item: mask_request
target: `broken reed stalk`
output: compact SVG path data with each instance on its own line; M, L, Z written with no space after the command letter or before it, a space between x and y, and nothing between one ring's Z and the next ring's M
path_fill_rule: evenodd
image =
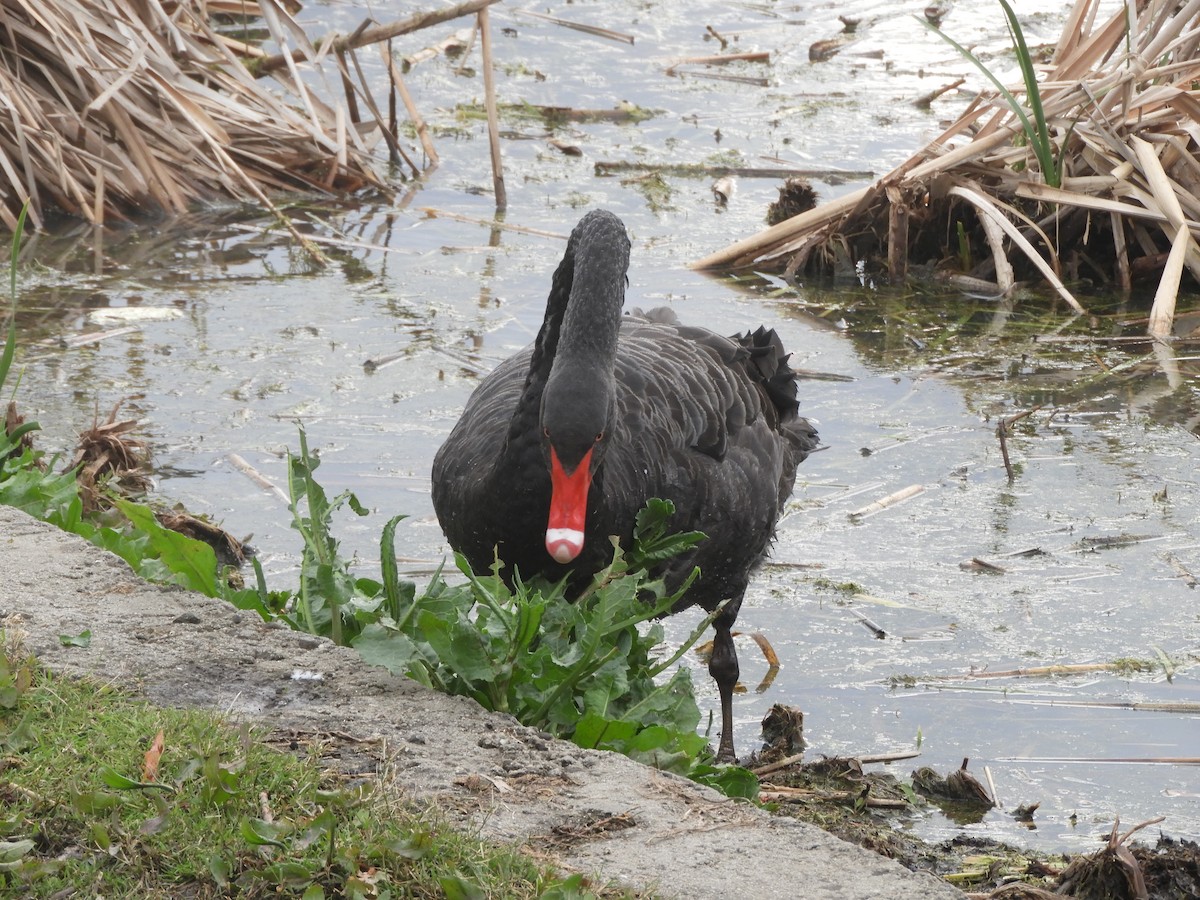
M888 753L854 755L848 758L862 765L878 763L889 763L916 758L920 756L919 751L897 751ZM802 762L804 753L799 753L762 766L756 767L751 770L755 775L760 777L780 770Z
M274 495L286 505L290 505L291 501L285 492L263 475L254 467L238 454L232 452L227 455L230 463L261 489Z
M693 263L695 269L753 268L787 276L828 270L849 251L850 258L903 278L908 257L956 259L943 237L964 224L969 241L987 249L967 275L1009 287L1004 262L1014 267L1016 280L1033 275L1048 282L1077 314L1081 308L1063 284L1083 266L1094 267L1102 257L1112 261L1102 272L1120 290L1130 290L1135 272L1151 272L1159 283L1151 336L1169 337L1180 274L1185 268L1200 282L1200 89L1200 58L1194 37L1200 30L1200 1L1180 5L1168 0L1135 0L1102 19L1099 0L1075 0L1052 60L1037 83L1026 66L1026 84L1011 88L1008 95L1040 100L1041 116L1012 108L996 91L980 94L948 129L880 180L734 243ZM1053 166L1062 170L1059 188L1047 184L1048 153L1036 158L1025 136L1022 117L1045 139L1041 151L1054 150ZM900 214L909 216L905 227L896 227Z
M494 74L491 47L491 34L488 10L485 6L478 13L478 28L480 35L481 49L490 152L496 209L502 213L507 207L507 199L499 141L499 128L494 83Z
M984 772L988 786L988 790L993 804L996 808L1003 809L1003 805L998 796L992 772L989 766L984 765Z
M419 112L406 86L401 69L397 64L391 50L390 44L382 44L380 49L384 63L388 70L391 81L403 103L431 166L435 166L439 163L440 159L431 138L428 127Z
M1015 475L1008 451L1007 444L1007 439L1008 427L1003 419L997 426L997 435L999 442L1003 462L1009 485L1013 484L1015 480Z
M1015 472L1010 460L1007 445L1007 437L1012 425L1039 410L1043 407L1040 405L1031 409L1000 420L997 426L997 435L1008 481L1011 485L1015 480Z
M756 767L750 770L754 775L760 777L803 762L803 752L801 752L762 766Z
M932 102L943 95L955 90L960 87L965 83L966 78L959 78L954 81L933 90L922 95L914 100L913 104L919 108L925 109L931 106Z
M914 484L884 497L848 514L851 520L858 521L907 500L924 492L925 486L921 484Z
M552 23L559 26L579 31L596 36L632 45L636 42L634 36L627 33L618 32L613 30L577 22L526 9L521 9L520 13Z
M361 29L348 38L335 35L313 42L312 51L317 57L322 56L331 50L337 52L356 49L461 17L477 13L499 0L465 0L457 5L438 10L415 13L407 18L388 24ZM311 59L307 50L296 49L264 58L252 68L258 76L271 73L288 65L289 61L300 62Z
M406 73L422 62L443 55L457 54L465 50L472 41L475 29L471 27L462 29L443 39L437 43L402 58L402 70Z
M857 755L853 758L858 760L861 764L888 763L906 760L916 758L920 756L920 752L915 750L909 751L899 751L871 754L863 754Z

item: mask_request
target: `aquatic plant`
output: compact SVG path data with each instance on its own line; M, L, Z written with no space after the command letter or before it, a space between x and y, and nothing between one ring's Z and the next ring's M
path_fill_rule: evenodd
M1024 107L1002 82L976 55L924 18L918 18L923 24L953 47L991 82L1020 121L1028 144L1035 154L1047 186L1056 188L1061 185L1062 175L1061 157L1057 155L1048 127L1032 57L1016 14L1007 0L998 0L1006 16L1006 22L1023 79L1030 112L1033 117L1032 123Z

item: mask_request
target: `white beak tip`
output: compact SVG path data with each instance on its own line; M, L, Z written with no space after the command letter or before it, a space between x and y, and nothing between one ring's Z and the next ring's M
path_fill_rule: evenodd
M545 544L548 554L560 564L566 564L574 560L582 550L584 541L584 533L576 529L547 529Z

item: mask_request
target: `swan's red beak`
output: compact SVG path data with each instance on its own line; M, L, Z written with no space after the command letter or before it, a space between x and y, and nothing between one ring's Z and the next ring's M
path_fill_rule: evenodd
M591 478L590 466L592 453L590 448L571 473L567 473L552 446L550 452L552 492L545 543L547 551L558 563L565 564L574 560L583 549L587 505L587 496Z

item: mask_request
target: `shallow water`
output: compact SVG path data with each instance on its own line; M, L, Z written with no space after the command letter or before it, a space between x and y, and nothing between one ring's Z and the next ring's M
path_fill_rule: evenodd
M603 205L623 216L634 240L629 305L672 305L683 319L733 333L763 323L779 330L798 367L843 378L802 382L802 409L817 420L827 449L805 462L772 558L749 592L738 626L768 635L784 665L770 690L738 697L738 747L749 749L768 706L779 701L803 707L811 753L873 753L921 746L921 763L945 771L969 756L976 776L988 766L1003 805L1041 801L1033 832L996 810L967 832L1052 847L1089 848L1117 814L1127 825L1161 814L1170 835L1200 837L1200 771L1194 766L1114 760L1196 757L1200 630L1196 592L1178 571L1200 572L1200 369L1184 348L1166 365L1145 347L1100 342L1139 311L1069 322L1038 297L1021 297L1011 311L964 297L929 297L918 316L910 299L859 286L790 288L770 280L718 278L689 271L686 263L758 229L778 181L742 178L728 209L713 204L709 178L665 177L666 194L637 179L596 176L594 162L624 160L887 171L966 103L955 94L923 111L910 101L970 70L912 17L863 2L821 7L607 2L552 12L636 35L633 46L568 31L510 10L493 10L501 99L600 109L627 100L656 113L642 124L567 125L554 134L583 148L583 157L561 156L538 120L505 119L509 225L566 234L585 208ZM493 218L483 126L453 111L481 95L480 82L441 60L416 67L407 83L436 130L443 164L391 204L312 208L313 230L354 244L327 248L335 264L322 271L260 222L212 215L95 240L90 234L37 238L21 313L24 411L44 425L43 447L69 447L76 431L123 396L152 442L160 495L250 535L274 584L294 583L297 542L283 502L252 484L230 461L234 453L286 488L285 448L296 449L298 421L323 459L319 477L329 493L352 489L375 514L339 522L344 551L375 569L379 528L393 513L408 513L396 540L406 570L420 580L447 553L429 503L429 462L482 373L533 338L562 241L449 217ZM772 63L721 72L768 79L767 86L663 74L675 58L718 52L708 25L742 49L771 49ZM1180 666L1131 676L1094 672L1061 678L967 679L969 672L1160 657ZM988 54L1007 44L998 7L958 3L942 27ZM838 34L837 14L861 17L860 37L827 63L809 63L808 44ZM310 33L355 27L365 11L343 3L309 6ZM996 435L997 418L1047 404L1015 427L1007 445L1018 471L1009 484ZM1029 41L1054 40L1064 5L1052 16L1025 2ZM912 484L924 489L912 499L858 520L849 513ZM751 640L740 638L744 682L754 686L766 668ZM58 339L129 324L137 330L66 350ZM912 824L925 837L956 833L959 827L932 815ZM832 177L814 182L824 200L863 183ZM398 40L397 52L411 52L461 24ZM98 318L137 307L161 316L135 324ZM959 678L893 689L893 676ZM1191 713L1125 707L1188 701ZM975 557L1004 569L981 575L961 567ZM703 704L716 704L706 674L696 672ZM670 626L681 637L695 620L680 615ZM1083 297L1090 309L1110 309L1108 298Z

